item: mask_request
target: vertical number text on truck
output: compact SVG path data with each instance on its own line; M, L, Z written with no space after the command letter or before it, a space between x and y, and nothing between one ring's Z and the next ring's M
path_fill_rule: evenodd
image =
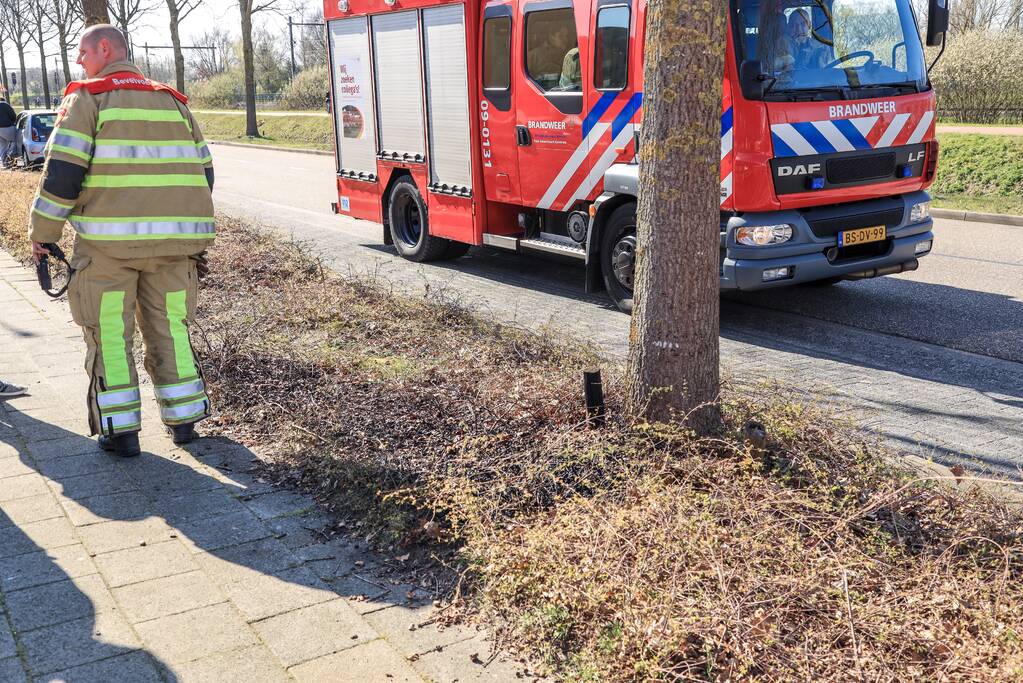
M631 310L636 235L637 151L642 115L645 0L325 0L337 161L338 213L384 224L384 240L406 258L419 262L460 257L474 244L551 255L585 262L587 292L604 288L621 309ZM796 284L866 278L913 270L933 244L927 192L936 172L935 99L911 0L729 0L729 22L721 115L720 280L722 289L752 290ZM926 44L942 45L949 18L945 0L930 0Z

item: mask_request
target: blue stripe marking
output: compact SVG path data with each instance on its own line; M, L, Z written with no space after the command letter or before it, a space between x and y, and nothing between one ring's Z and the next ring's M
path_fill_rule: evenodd
M583 121L582 126L582 138L585 139L594 126L608 109L619 94L619 92L604 92L594 105Z
M620 113L615 118L612 123L611 133L612 142L624 128L631 123L633 117L642 105L643 92L634 93Z
M772 137L775 155L777 157L791 157L798 156L795 151L776 134L772 132Z
M816 128L811 122L800 122L791 124L794 129L813 147L818 154L833 153L837 151L831 144Z
M843 136L858 150L863 150L872 149L871 145L850 120L844 119L831 121Z
M722 138L733 128L733 108L731 107L721 115L721 120Z

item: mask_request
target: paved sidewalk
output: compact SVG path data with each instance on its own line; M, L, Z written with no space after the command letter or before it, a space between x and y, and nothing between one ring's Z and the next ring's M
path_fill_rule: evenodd
M330 539L320 531L330 523L309 497L273 487L253 474L254 454L227 440L204 439L187 451L173 446L159 424L150 386L145 388L143 455L127 461L106 455L86 436L84 346L64 303L51 303L39 289L33 274L0 251L0 379L29 386L31 395L0 404L0 682L57 681L97 683L331 681L400 683L410 681L515 681L517 666L500 658L485 666L491 650L481 634L468 628L443 628L427 623L433 612L430 595L388 577L378 557L344 539Z

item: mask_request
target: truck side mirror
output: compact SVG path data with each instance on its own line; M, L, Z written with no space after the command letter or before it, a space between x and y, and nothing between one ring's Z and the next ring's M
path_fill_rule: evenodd
M926 39L927 46L938 46L943 44L946 32L948 31L950 14L948 6L948 0L929 0Z
M744 97L749 100L760 100L764 98L765 84L762 63L758 60L745 60L740 63L739 74L740 86Z

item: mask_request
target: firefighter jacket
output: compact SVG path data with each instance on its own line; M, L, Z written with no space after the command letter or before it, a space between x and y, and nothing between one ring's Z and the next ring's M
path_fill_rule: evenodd
M212 197L212 158L196 122L186 106L187 98L167 86L146 79L131 62L116 62L105 68L97 78L69 83L47 146L46 164L30 217L30 239L42 243L59 241L65 221L70 222L76 231L75 254L96 254L119 259L190 255L198 254L208 247L215 235Z

